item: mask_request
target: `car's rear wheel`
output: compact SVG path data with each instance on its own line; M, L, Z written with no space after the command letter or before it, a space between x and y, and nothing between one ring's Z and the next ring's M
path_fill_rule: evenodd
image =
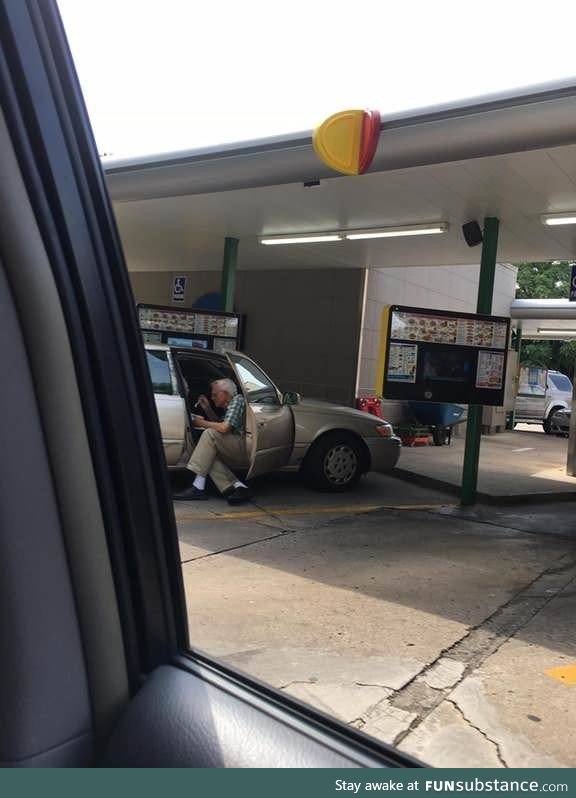
M547 417L543 422L543 428L545 433L549 435L554 434L555 430L553 428L552 419L554 414L559 410L564 409L560 406L554 406L551 410Z
M303 474L307 482L316 489L325 492L341 492L352 489L358 482L363 472L364 453L361 442L352 435L343 432L328 434L313 444L303 466Z

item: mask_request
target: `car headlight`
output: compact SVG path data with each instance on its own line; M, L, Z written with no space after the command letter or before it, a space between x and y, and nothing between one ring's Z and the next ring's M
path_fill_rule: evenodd
M381 437L389 438L393 436L393 429L391 425L387 423L381 423L376 426L376 433Z

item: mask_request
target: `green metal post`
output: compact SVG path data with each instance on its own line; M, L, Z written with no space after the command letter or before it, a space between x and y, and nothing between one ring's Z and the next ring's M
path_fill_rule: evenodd
M230 312L234 311L234 306L236 275L237 254L239 240L231 237L226 237L225 242L223 259L221 289L222 305L221 309Z
M467 425L461 489L461 505L466 506L472 505L476 502L478 470L480 451L481 429L483 407L478 405L469 406ZM494 217L486 217L484 223L482 251L476 313L482 314L490 314L492 310L492 303L496 265L499 224L499 220Z

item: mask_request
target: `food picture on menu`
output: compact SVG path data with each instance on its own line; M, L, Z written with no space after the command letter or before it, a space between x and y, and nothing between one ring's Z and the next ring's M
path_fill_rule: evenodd
M502 388L504 367L504 354L500 352L483 351L478 354L478 360L476 382L476 388L496 390Z
M418 346L407 344L390 344L387 374L387 380L394 382L415 383L418 353Z

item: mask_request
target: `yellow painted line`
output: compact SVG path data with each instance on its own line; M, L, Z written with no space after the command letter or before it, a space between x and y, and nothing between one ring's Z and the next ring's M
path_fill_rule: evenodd
M576 664L563 666L547 670L544 674L548 675L564 684L572 686L576 684Z
M217 520L243 520L274 516L299 516L329 514L359 514L384 509L415 511L420 510L429 510L457 506L453 504L427 504L423 505L370 505L342 506L311 508L272 508L268 510L244 511L221 513L176 513L176 520L196 520L200 521Z

